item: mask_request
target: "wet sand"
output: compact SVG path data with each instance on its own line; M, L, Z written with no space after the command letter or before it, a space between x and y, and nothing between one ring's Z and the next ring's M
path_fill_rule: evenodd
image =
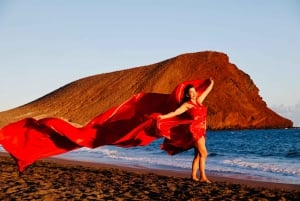
M19 175L14 162L6 153L0 153L0 200L70 200L176 200L276 200L300 200L300 185L281 184L264 182L259 182L211 176L213 183L208 184L192 181L187 173L171 171L119 166L103 164L72 161L51 158L39 161L28 167L22 175Z

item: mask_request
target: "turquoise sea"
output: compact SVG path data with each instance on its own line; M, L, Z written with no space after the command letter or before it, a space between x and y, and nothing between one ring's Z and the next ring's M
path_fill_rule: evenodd
M261 181L266 181L278 183L300 184L300 129L295 128L293 129L277 129L255 130L241 130L219 131L207 131L207 147L209 154L207 161L207 172L215 175L224 176ZM191 168L191 164L193 156L193 149L174 156L171 156L158 148L162 142L162 138L145 147L123 148L112 146L105 146L94 149L83 148L57 156L59 158L75 160L135 166L141 168L145 167L149 168L182 171L190 172ZM3 152L3 147L0 148Z

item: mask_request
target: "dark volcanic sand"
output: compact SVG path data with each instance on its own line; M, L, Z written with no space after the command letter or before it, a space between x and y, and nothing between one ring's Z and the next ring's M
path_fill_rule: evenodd
M191 181L188 176L167 174L158 170L154 173L149 170L137 170L124 167L116 167L98 164L64 162L60 160L51 159L51 160L37 162L31 166L21 175L18 174L14 161L10 157L1 155L0 158L0 200L95 200L300 200L300 192L299 185L273 185L269 183L264 184L264 187L257 185L252 185L256 182L245 181L241 184L232 182L226 179L215 181L211 184L207 184Z

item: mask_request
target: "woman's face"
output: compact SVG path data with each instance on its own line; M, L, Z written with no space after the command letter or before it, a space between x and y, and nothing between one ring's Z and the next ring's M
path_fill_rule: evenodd
M189 95L190 99L195 99L197 97L197 93L194 87L193 87L189 89Z

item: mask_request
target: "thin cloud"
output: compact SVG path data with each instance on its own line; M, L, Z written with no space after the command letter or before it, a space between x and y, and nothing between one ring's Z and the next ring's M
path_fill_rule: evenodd
M271 106L271 109L283 116L293 121L293 126L296 127L300 127L300 100L298 103L292 106L286 106L282 104L280 105L275 105Z

